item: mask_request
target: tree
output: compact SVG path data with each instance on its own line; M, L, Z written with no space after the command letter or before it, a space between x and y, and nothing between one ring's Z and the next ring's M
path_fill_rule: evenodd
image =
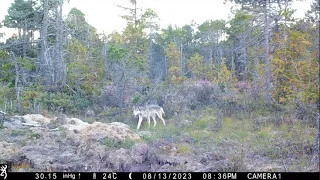
M8 10L8 15L6 15L4 21L3 21L5 26L9 28L17 28L19 33L18 36L19 39L22 38L23 43L22 44L22 56L26 58L27 52L27 47L28 41L29 41L27 36L28 32L30 29L34 29L35 25L35 12L34 8L35 2L31 1L32 0L27 1L21 0L15 0L11 5ZM21 30L23 34L21 37Z
M56 2L56 11L55 9L56 15L56 33L55 52L55 84L60 84L63 86L65 85L66 81L66 66L64 61L63 42L63 34L64 30L62 14L63 8L63 0L60 0Z
M73 92L81 96L89 96L98 92L99 92L99 88L102 84L104 69L103 55L101 51L104 47L103 43L100 39L96 31L97 30L85 21L85 16L79 9L73 8L69 13L66 22L69 28L68 30L70 37L68 40L66 60L68 70L66 82L70 88L74 90Z
M140 71L143 72L143 76L147 76L148 64L148 50L149 46L147 38L146 30L152 33L153 31L158 29L157 21L158 17L156 13L152 9L148 9L144 10L137 7L137 3L136 0L130 0L130 2L133 7L125 7L118 5L121 8L127 11L128 15L120 16L128 23L124 30L123 35L125 41L128 49L128 54L129 58ZM137 14L139 9L141 11L141 15Z
M49 60L50 60L47 55L48 55L47 49L48 47L48 34L49 16L49 6L48 1L50 0L44 0L43 3L43 16L41 29L40 36L41 41L39 57L40 61L40 74L43 75L43 83L46 84L49 82L49 72L48 74Z
M178 49L174 43L172 41L168 46L165 51L166 57L168 58L169 76L169 82L173 83L174 84L178 84L182 82L184 78L180 64L181 64L181 55Z
M205 57L205 61L210 63L211 68L213 68L214 64L219 63L221 63L222 59L223 56L221 46L220 48L219 43L222 39L222 37L225 31L225 26L226 22L223 20L217 20L213 21L211 20L207 20L207 21L201 24L198 28L199 30L197 35L199 39L201 46L203 49L203 56Z
M242 80L248 80L248 70L249 72L248 66L249 64L248 59L249 61L248 54L248 48L252 46L252 42L254 38L254 34L253 17L248 12L241 10L237 11L234 18L230 20L230 26L227 30L229 37L233 42L234 45L232 54L235 54L235 62L236 75L237 73L239 79Z
M199 53L195 53L195 54L191 56L189 62L188 60L188 65L187 65L190 70L192 71L192 75L196 78L199 79L204 78L205 74L205 66L203 58Z
M266 101L269 106L271 103L271 66L269 52L270 54L269 48L270 28L269 21L270 13L271 3L275 3L276 1L271 2L268 0L231 0L238 4L240 4L244 9L258 13L263 12L262 16L263 14L264 40L264 45L265 53L264 57L265 61L265 73Z

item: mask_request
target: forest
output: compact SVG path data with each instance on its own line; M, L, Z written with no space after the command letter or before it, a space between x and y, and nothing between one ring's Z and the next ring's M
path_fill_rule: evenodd
M0 36L2 27L13 28L18 32L0 44L0 110L11 115L42 114L48 118L62 114L79 118L91 123L96 121L105 122L119 122L127 124L135 131L137 120L132 114L133 107L156 103L165 110L166 127L161 122L154 128L148 128L145 121L141 129L152 133L142 140L151 144L160 139L174 144L180 154L197 154L214 150L230 158L228 168L221 170L242 171L250 169L249 165L255 153L260 155L253 164L263 161L265 169L261 171L319 171L319 109L320 105L319 90L319 28L320 10L319 1L313 1L302 19L293 18L295 11L291 6L294 0L222 0L235 6L229 11L232 16L228 19L208 20L201 23L193 21L181 27L174 24L160 29L158 13L149 8L144 8L135 0L128 0L129 6L117 5L125 13L120 15L126 23L125 29L107 34L98 33L97 29L86 21L86 15L77 8L72 8L66 17L62 14L64 6L69 1L59 0L14 0L0 25Z

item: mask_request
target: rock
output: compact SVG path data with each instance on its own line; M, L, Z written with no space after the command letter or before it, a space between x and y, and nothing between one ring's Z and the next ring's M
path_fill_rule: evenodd
M90 124L86 122L84 122L81 120L77 118L66 118L66 124L62 125L62 127L64 127L69 130L71 131L76 130L80 131L87 127Z
M67 123L67 116L64 114L60 114L60 115L52 120L47 126L48 128L52 129L60 127L62 125L68 124Z
M139 136L146 137L150 137L152 135L150 131L139 131L138 134Z
M19 153L19 147L13 143L9 143L5 141L1 141L0 144L0 164L2 160L3 161L13 161L15 158Z
M8 114L0 110L0 122L3 122L5 118L5 116Z
M95 114L93 110L89 109L87 109L85 115L88 116L94 116Z
M2 130L0 136L3 139L10 139L7 141L0 141L0 161L11 162L18 167L20 163L26 162L30 170L45 171L93 171L97 172L126 171L138 172L143 171L162 171L166 172L171 171L208 171L219 169L219 163L223 158L213 153L209 153L202 156L191 154L183 154L177 153L177 145L171 141L164 138L159 139L150 147L146 144L140 142L140 136L151 136L152 134L148 131L140 131L139 135L131 130L129 126L123 123L118 122L108 123L95 122L91 124L76 118L68 118L64 115L53 120L46 119L42 116L36 115L28 115L27 117L21 116L17 116L9 117L4 121L9 128ZM128 149L121 148L115 149L116 146L111 149L101 142L105 138L111 138L122 141L129 139L136 143ZM27 122L35 125L48 123L46 127L31 127L22 125ZM18 129L20 133L19 136L11 137L11 132ZM55 129L45 128L53 124L57 127ZM22 169L16 169L16 171L29 171L24 168Z
M12 116L14 117L10 117L4 120L3 125L3 127L10 129L20 129L27 128L22 124L23 122L21 121L23 121L22 117L16 116Z
M23 129L33 127L39 127L43 124L47 124L50 123L51 119L45 117L39 114L27 114L29 115L21 116L12 116L5 119L3 123L3 127L16 130L19 129Z
M107 124L111 125L116 126L123 128L127 128L130 129L130 126L126 124L118 122L114 122L110 123Z
M67 124L67 116L64 114L60 114L57 118L56 120L59 125L62 125Z
M109 153L108 158L107 166L110 167L116 171L129 171L131 166L133 165L133 160L130 155L128 151L128 150L122 148L120 149Z
M107 124L99 122L94 122L94 123L87 126L82 130L82 133L88 137L97 141L99 141L106 137L111 138L117 139L123 141L128 138L136 141L141 139L140 138L139 135L133 132L126 126L122 124L116 123L118 124L110 124L112 123Z
M149 146L146 144L142 143L139 143L135 144L132 148L132 149L130 153L131 157L133 158L136 163L140 163L144 162L147 158L149 150Z
M36 124L46 124L50 123L51 119L43 116L40 114L29 114L22 116L25 121L25 123Z

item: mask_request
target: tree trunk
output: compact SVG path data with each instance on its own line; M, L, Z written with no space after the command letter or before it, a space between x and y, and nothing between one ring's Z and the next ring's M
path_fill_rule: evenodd
M167 59L166 54L164 57L164 76L167 81L168 83L169 81L168 67Z
M268 0L265 0L264 9L264 29L265 47L265 67L266 85L266 97L267 105L270 105L271 103L271 68L269 54L269 31L268 14Z
M247 72L248 74L247 70L248 72L247 63L247 56L245 44L244 42L242 45L242 62L243 70L242 68L243 72L242 71L243 75L243 80L245 80L246 82L247 78Z
M11 55L13 60L15 64L15 82L16 98L17 102L16 106L17 110L21 115L22 112L22 108L20 100L20 92L19 83L20 79L19 66L17 58L15 54L11 50Z
M105 74L104 79L107 80L108 78L109 67L108 64L108 44L104 41L103 51L104 67L104 76Z
M258 71L259 61L258 57L255 57L254 60L253 76L253 83L254 87L257 87L257 83L259 79L259 72Z
M211 64L210 68L212 72L214 65L214 60L213 55L214 57L213 52L213 46L210 46L209 49L209 60Z
M41 74L44 79L43 80L43 84L46 84L48 80L48 73L47 75L48 67L48 60L46 56L47 46L47 38L48 20L48 0L44 0L43 3L44 10L44 14L42 22L41 33L40 32L41 41L40 58L40 76Z
M55 80L55 84L59 83L60 84L64 85L66 81L65 66L64 60L63 57L63 50L62 46L63 40L62 35L63 31L62 16L62 8L63 2L59 2L57 3L56 12L56 29L57 27L56 36L56 59L56 63L55 70L56 74L55 75L56 79Z
M180 44L180 62L181 76L185 75L184 74L183 58L183 46L181 42Z
M231 63L231 67L230 80L231 85L233 81L233 76L235 71L234 56L234 54L232 51Z
M22 45L23 51L23 58L26 58L26 54L27 50L26 51L27 47L27 34L26 36L27 32L27 26L26 19L24 20L23 33L23 47Z

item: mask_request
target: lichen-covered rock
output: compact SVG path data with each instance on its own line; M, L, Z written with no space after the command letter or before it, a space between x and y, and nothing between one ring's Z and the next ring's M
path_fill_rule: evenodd
M50 119L46 118L41 115L27 115L25 116L16 116L8 117L4 120L5 128L0 130L0 162L12 162L15 171L93 171L97 172L108 171L127 172L156 171L203 171L216 170L217 162L222 158L208 154L201 157L191 153L185 154L178 153L177 145L162 138L154 142L152 146L142 143L139 135L130 129L128 125L118 122L109 123L95 122L91 124L83 121L77 118L67 118L66 116ZM148 130L147 136L153 136ZM188 144L188 141L183 142Z
M109 124L98 122L94 122L94 123L87 126L81 131L83 134L89 138L93 139L97 141L101 141L103 139L107 137L110 138L118 139L122 141L123 141L128 138L134 140L140 140L140 136L130 130L130 128L126 125L122 123L107 123Z

